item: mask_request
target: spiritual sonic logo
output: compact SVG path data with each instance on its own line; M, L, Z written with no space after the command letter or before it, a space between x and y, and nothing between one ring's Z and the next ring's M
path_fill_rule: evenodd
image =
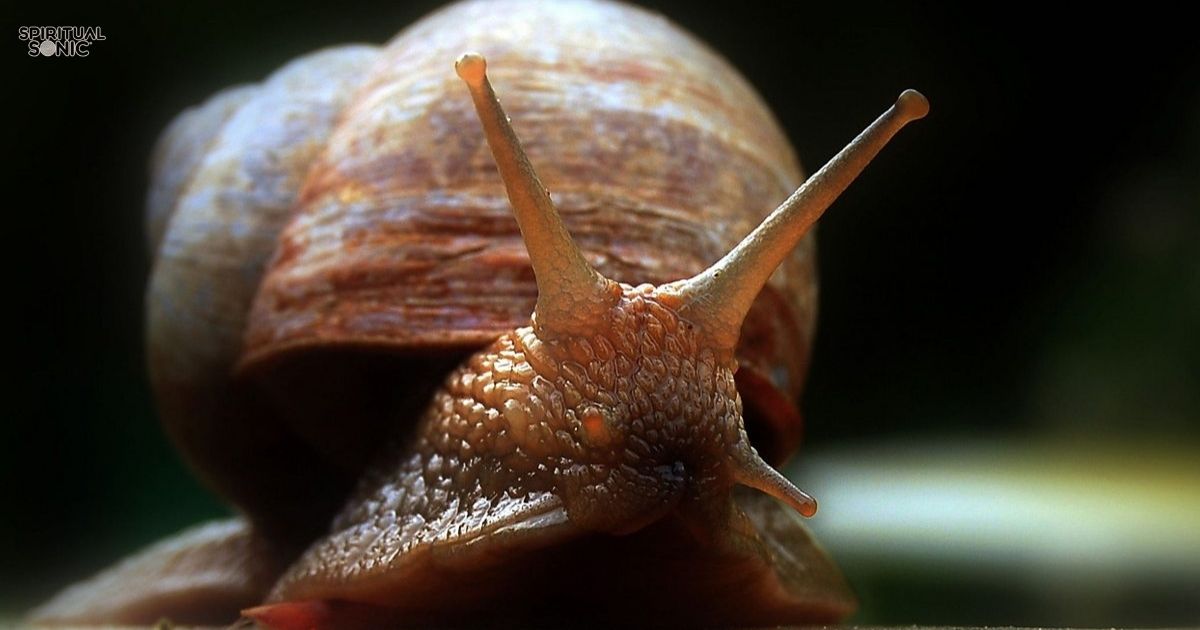
M99 26L23 26L18 29L19 40L28 42L27 54L31 57L87 57L90 53L90 45L97 41L107 40Z

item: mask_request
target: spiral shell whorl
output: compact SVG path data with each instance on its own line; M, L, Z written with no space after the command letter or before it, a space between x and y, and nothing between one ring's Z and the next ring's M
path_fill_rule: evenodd
M150 237L166 223L147 291L147 351L151 377L163 425L185 458L211 487L263 524L273 521L291 530L300 514L320 509L308 503L307 494L330 483L313 462L305 462L307 449L266 412L258 396L250 395L233 377L251 302L280 230L289 218L300 184L362 73L373 61L378 52L366 46L348 46L300 57L260 84L224 92L196 111L182 114L160 146L160 155L186 158L177 164L159 166L147 208ZM310 489L296 488L299 479L311 483Z
M290 356L335 348L431 353L438 348L473 349L528 321L536 296L529 260L503 190L496 186L495 167L457 78L447 64L465 50L479 50L491 60L492 77L536 167L585 257L604 275L617 281L663 283L694 275L721 257L802 180L794 155L766 106L737 72L711 50L661 17L624 5L588 1L537 4L502 0L459 3L432 15L394 38L350 105L303 186L296 216L283 232L277 254L257 296L249 322L242 368L267 372ZM815 308L815 283L810 239L782 266L747 320L740 380L757 393L747 406L766 411L772 460L791 451L801 429L792 403L804 376Z

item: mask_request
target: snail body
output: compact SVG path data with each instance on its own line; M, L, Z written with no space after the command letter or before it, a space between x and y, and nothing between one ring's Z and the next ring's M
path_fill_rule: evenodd
M595 609L595 594L615 590L622 603L588 619L593 623L764 624L837 621L854 607L844 581L783 503L809 517L816 503L769 466L794 451L801 427L793 403L805 371L816 305L810 225L901 125L924 114L924 99L909 93L804 187L795 157L766 106L728 63L665 20L631 7L602 2L540 3L472 1L450 6L409 28L381 51L358 46L320 52L290 65L260 87L227 91L167 130L149 203L150 235L159 252L148 293L149 360L164 425L193 469L244 514L228 538L254 541L255 577L231 570L227 605L270 627L561 621ZM120 584L177 570L159 551L121 565L89 594L79 586L34 614L43 621L150 621L175 609L122 600ZM501 110L480 55L462 56L456 79L447 62L468 49L485 53L506 106ZM107 616L87 615L79 601L109 601ZM767 210L787 198L756 230ZM507 195L495 185L498 166Z

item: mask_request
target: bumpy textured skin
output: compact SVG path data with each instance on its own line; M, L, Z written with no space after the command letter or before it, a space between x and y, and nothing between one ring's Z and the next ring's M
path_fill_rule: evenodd
M734 452L752 449L743 427L732 352L710 349L701 331L675 315L673 300L650 285L627 287L611 311L597 315L594 335L557 338L528 326L506 334L449 375L427 411L415 439L400 444L369 471L327 537L314 544L274 587L272 601L328 600L381 606L396 620L450 619L475 612L492 624L531 613L518 607L496 610L490 606L510 595L505 583L551 597L563 587L526 581L520 568L547 562L536 552L553 547L558 558L574 557L562 546L587 535L640 533L623 553L657 556L634 542L654 538L641 530L666 519L678 528L673 556L658 546L664 579L681 580L668 570L693 557L717 557L695 584L710 584L723 569L735 565L750 576L725 586L726 596L688 603L697 592L678 586L655 589L662 594L653 605L676 614L672 619L796 621L834 619L853 604L836 571L823 559L822 600L797 598L780 584L788 578L772 572L775 560L732 502ZM605 573L605 565L580 559L575 569L584 573ZM564 609L557 619L543 607L546 618L575 623L579 617ZM329 627L348 623L345 610ZM623 614L624 623L647 619Z
M503 0L459 2L409 27L386 46L305 179L294 217L283 232L248 321L242 371L283 391L289 422L323 457L349 469L391 430L396 419L370 411L389 404L358 404L397 384L396 373L377 380L370 392L343 388L360 377L331 377L330 364L375 360L385 353L461 359L506 331L528 324L537 294L527 255L470 100L451 64L463 51L476 50L489 58L491 79L576 242L599 272L619 282L659 284L694 275L721 257L803 181L795 156L768 108L741 76L713 51L662 18L628 5L587 1L530 3ZM808 238L765 289L744 329L739 381L756 392L751 406L761 447L774 462L793 452L801 429L794 402L805 372L816 304L812 244ZM419 362L400 366L407 382L431 394L419 378L428 371Z
M665 20L627 5L586 0L549 3L474 0L449 7L407 29L382 51L357 46L298 58L262 84L225 92L173 123L158 146L147 210L147 233L157 257L147 297L149 363L161 416L175 444L207 483L251 518L259 533L290 554L323 530L368 461L374 460L328 538L318 541L275 590L276 601L307 596L373 602L387 594L400 624L444 620L465 587L484 608L526 591L558 594L563 613L595 608L589 594L627 587L620 600L654 620L687 623L691 600L739 613L729 624L779 619L836 620L851 599L828 561L777 503L758 498L747 515L760 529L775 522L784 535L758 537L732 504L720 449L749 448L739 417L741 392L752 433L773 462L793 452L801 428L793 402L805 375L816 304L811 236L773 276L748 316L736 355L686 354L700 343L659 316L647 289L629 290L627 315L638 319L638 336L619 326L601 342L541 339L547 354L567 362L541 361L527 330L503 339L452 377L415 441L407 441L438 384L469 353L528 322L536 294L527 256L469 101L450 64L466 49L489 55L494 83L585 257L614 280L662 283L693 275L723 255L802 180L794 154L762 100L722 58ZM97 602L155 576L155 563L133 563L71 592L73 600ZM140 609L187 623L203 622L186 597L166 593L139 600ZM487 373L532 385L528 395L481 385ZM402 441L388 456L372 457L388 435ZM799 548L776 554L771 539L793 539ZM557 579L580 565L595 570L562 584ZM379 610L367 609L360 618L368 628L380 624ZM228 601L205 610L224 618L233 615Z
M630 627L772 627L832 623L845 618L853 609L853 600L840 574L800 522L800 517L767 495L735 488L732 497L736 528L726 530L720 545L699 539L685 521L670 515L632 534L623 536L593 535L561 536L554 546L531 550L528 544L549 533L552 525L537 523L536 536L523 537L515 531L483 549L462 549L450 558L474 557L474 563L468 572L445 557L435 557L444 549L431 545L423 556L407 557L406 577L388 576L396 589L385 606L349 599L298 600L268 604L253 611L255 619L274 629L294 628L467 627L512 628L545 627L597 628ZM331 592L353 593L356 588L375 585L363 580L326 588Z
M30 613L28 621L38 625L152 624L166 616L196 624L226 624L237 610L261 601L279 572L293 556L269 540L254 533L245 519L231 519L197 526L159 542L84 582L72 586Z

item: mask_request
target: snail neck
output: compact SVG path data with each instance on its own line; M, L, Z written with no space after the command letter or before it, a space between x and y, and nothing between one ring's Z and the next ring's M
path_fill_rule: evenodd
M591 320L591 332L566 336L556 329L547 339L533 326L510 332L473 357L451 375L427 412L413 465L436 467L423 473L427 479L453 468L456 485L476 494L459 498L463 504L499 496L550 496L560 502L572 525L580 530L619 533L633 532L677 509L702 515L727 514L732 487L739 483L763 489L810 515L815 505L762 461L750 444L743 425L741 401L733 378L738 365L731 351L710 345L702 330L676 314L672 300L650 285L624 286L614 306Z

